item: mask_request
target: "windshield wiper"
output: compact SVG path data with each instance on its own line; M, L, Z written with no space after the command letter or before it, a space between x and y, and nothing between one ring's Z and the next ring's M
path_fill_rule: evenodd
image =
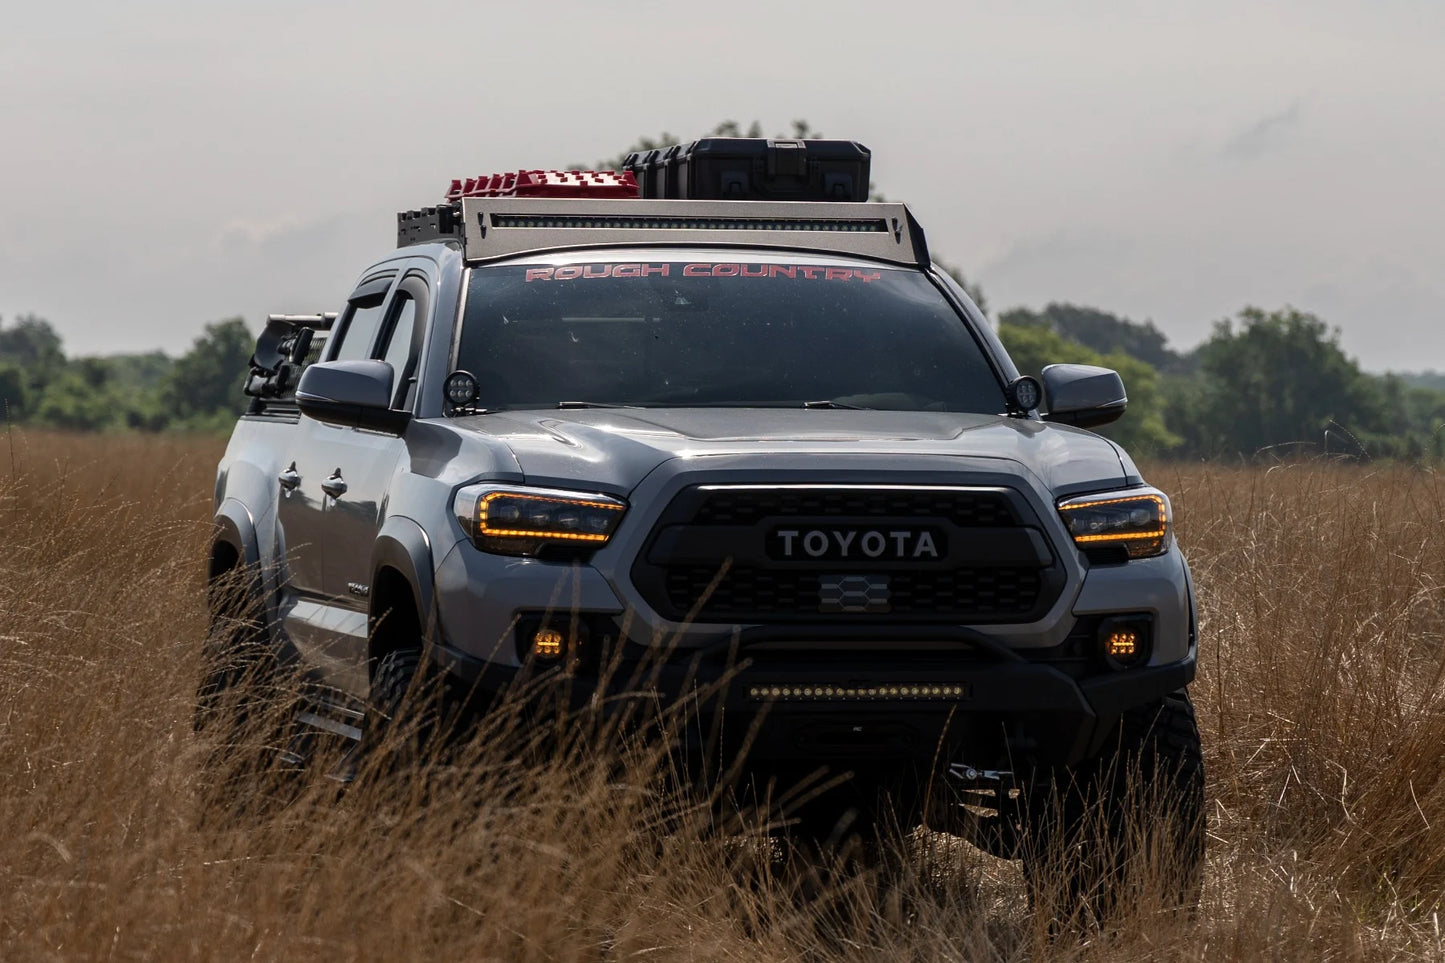
M557 402L554 407L558 409L614 408L635 408L640 406L634 405L596 402L577 400L566 400Z
M834 409L857 410L873 410L866 407L832 400L818 400L816 401L807 401L802 404L803 409Z

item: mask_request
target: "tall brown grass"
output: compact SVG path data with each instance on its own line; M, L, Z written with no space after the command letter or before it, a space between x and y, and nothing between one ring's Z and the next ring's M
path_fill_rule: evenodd
M1179 534L1198 581L1203 650L1196 696L1209 770L1209 851L1203 903L1193 920L1136 910L1103 932L1060 935L1031 915L1020 870L937 835L914 834L890 870L842 865L820 877L777 862L755 827L717 831L700 807L663 791L650 749L635 745L531 759L488 754L417 791L341 790L322 777L300 782L293 803L260 818L207 819L200 800L208 746L190 730L206 617L202 567L217 443L209 440L75 437L26 431L0 441L0 959L336 959L757 960L1388 959L1445 957L1438 912L1445 889L1445 697L1441 684L1445 621L1445 488L1433 472L1303 463L1266 469L1158 466L1150 479L1174 494Z

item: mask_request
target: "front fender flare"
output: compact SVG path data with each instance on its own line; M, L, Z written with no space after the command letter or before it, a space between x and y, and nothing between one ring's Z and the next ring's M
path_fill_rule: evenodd
M430 539L426 532L418 523L404 516L391 516L384 523L373 545L371 562L372 584L377 585L376 574L383 568L392 568L401 574L411 588L415 610L422 624L425 639L438 638L438 625L435 601L435 577ZM373 620L377 615L375 594L373 594L370 613Z

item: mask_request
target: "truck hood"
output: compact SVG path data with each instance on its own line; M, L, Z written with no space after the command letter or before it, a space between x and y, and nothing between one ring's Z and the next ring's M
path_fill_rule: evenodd
M1133 467L1112 442L1092 433L1071 427L1000 416L957 413L835 410L712 408L661 409L601 409L509 411L457 419L450 424L507 446L528 484L579 487L625 495L655 468L670 459L731 455L786 456L794 468L810 455L856 455L887 468L889 456L951 456L994 460L989 469L1004 472L1030 471L1054 493L1138 483Z

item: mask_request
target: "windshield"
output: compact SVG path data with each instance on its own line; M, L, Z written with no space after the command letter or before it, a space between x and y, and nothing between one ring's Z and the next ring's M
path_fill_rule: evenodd
M921 271L858 261L803 255L747 255L707 252L691 260L659 259L656 251L604 260L538 260L472 269L456 365L475 375L481 387L477 405L486 409L555 407L560 405L828 407L997 413L1006 410L1002 388L979 347L952 306Z

